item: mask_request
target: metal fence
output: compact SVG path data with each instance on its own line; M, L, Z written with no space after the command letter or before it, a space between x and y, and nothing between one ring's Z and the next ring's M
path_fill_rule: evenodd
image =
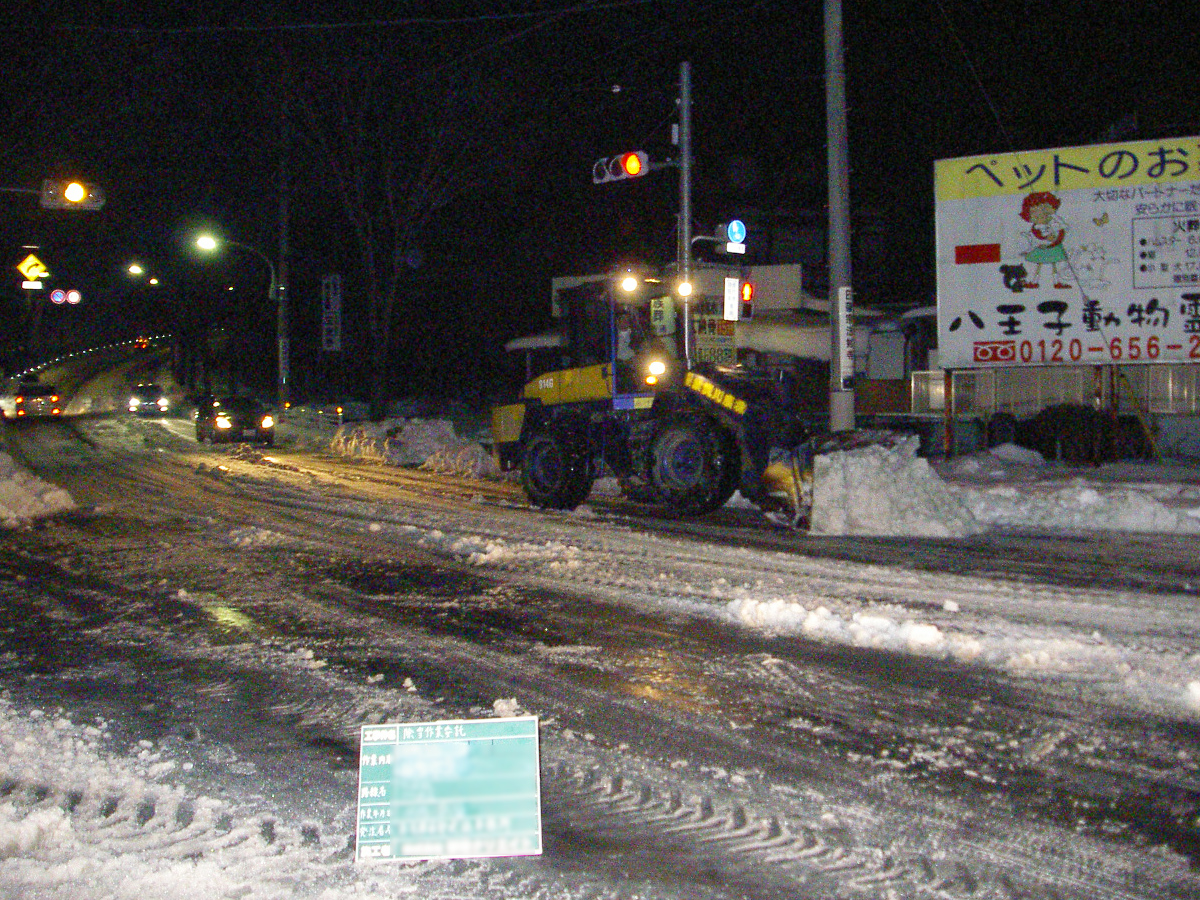
M996 413L1005 412L1020 418L1031 416L1050 405L1069 404L1109 407L1115 395L1117 408L1131 412L1137 409L1153 414L1200 415L1200 364L1164 364L1111 367L1116 377L1110 377L1110 367L1076 366L996 368L973 370L954 370L952 374L953 416L988 419ZM912 413L917 414L945 414L945 374L940 370L912 372L911 381Z

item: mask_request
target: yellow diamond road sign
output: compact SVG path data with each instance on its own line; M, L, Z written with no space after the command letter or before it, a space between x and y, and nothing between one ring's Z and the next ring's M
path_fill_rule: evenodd
M30 254L16 266L17 270L29 281L38 281L49 277L49 272L41 261L35 255Z

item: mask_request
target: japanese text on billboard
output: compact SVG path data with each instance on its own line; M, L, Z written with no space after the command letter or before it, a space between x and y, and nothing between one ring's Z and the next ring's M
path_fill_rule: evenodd
M975 368L992 366L1200 361L1200 138L1190 137L939 160L935 164L939 361L944 368Z

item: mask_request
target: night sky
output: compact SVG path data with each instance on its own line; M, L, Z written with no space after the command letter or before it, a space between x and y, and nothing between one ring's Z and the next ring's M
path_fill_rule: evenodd
M76 176L100 183L110 199L99 214L41 212L33 196L6 192L0 226L9 277L0 292L7 321L23 323L25 300L13 264L35 243L60 286L78 286L88 299L79 309L45 318L42 339L62 342L167 329L199 340L217 324L228 325L269 376L274 313L265 306L266 268L246 253L201 261L186 250L191 234L206 226L278 257L281 160L287 159L294 366L300 391L337 369L354 385L361 349L333 368L315 339L321 276L337 271L346 282L347 342L363 341L363 263L323 146L356 134L387 134L388 145L375 147L402 179L420 174L434 125L449 137L431 199L403 239L406 262L393 349L396 385L433 393L478 392L500 371L503 340L545 326L551 275L601 270L621 261L671 259L678 183L672 168L626 184L592 186L590 165L597 157L635 148L667 160L680 61L692 63L696 162L694 202L699 231L735 213L759 223L759 259L777 262L798 223L823 223L825 195L823 23L820 2L707 2L464 2L326 3L264 0L252 4L14 3L0 15L2 187L33 188L45 177ZM1200 133L1196 85L1200 15L1192 3L845 0L852 209L856 226L855 287L863 304L924 305L934 296L932 162L940 157ZM128 280L123 268L134 256L161 275L156 290ZM22 352L25 328L18 323L0 348L5 366ZM808 272L810 287L820 287L819 266Z

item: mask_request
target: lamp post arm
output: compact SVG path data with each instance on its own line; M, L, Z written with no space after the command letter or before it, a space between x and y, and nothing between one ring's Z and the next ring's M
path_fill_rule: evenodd
M268 268L270 279L270 293L273 299L275 293L277 281L275 266L267 255L258 249L252 246L232 239L226 238L224 242L248 252L254 255L263 261Z

